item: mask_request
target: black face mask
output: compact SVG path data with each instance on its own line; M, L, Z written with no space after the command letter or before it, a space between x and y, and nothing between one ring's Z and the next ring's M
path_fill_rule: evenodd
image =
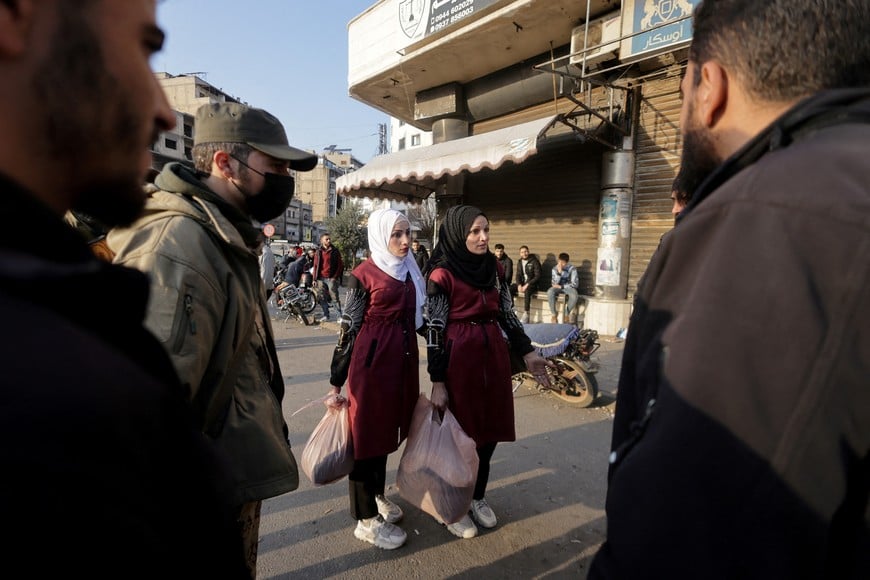
M295 179L291 176L268 172L264 173L255 170L239 159L233 158L250 170L264 177L264 185L258 193L254 194L242 190L236 182L232 181L235 186L245 197L246 203L250 216L260 222L266 222L283 214L291 202L295 187Z

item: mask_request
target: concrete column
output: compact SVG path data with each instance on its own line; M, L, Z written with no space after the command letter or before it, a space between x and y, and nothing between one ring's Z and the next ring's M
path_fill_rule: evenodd
M599 219L598 252L595 266L596 286L600 288L604 299L623 300L627 297L628 270L631 239L631 221L635 158L634 151L607 151L603 156L601 206Z

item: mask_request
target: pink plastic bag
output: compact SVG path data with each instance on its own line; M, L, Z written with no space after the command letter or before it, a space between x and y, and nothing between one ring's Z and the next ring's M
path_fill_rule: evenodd
M398 469L396 480L400 495L411 504L445 523L454 523L460 520L469 510L476 481L479 463L475 443L462 429L455 417L449 410L445 410L443 419L425 395L421 394L415 407L409 434Z
M320 485L328 484L339 480L351 472L354 464L354 457L351 437L348 406L343 404L339 409L329 407L321 420L311 434L303 450L301 458L301 467L313 484Z

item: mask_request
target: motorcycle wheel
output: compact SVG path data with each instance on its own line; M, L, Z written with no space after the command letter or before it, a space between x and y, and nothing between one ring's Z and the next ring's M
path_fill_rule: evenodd
M299 306L301 311L306 314L313 312L317 305L315 298L314 293L310 291L306 291L304 296L299 302Z
M591 374L587 374L579 364L571 360L556 357L552 359L560 370L555 378L557 389L553 389L553 394L562 401L580 407L588 407L593 403L598 394L598 385L595 376Z
M305 326L309 326L310 322L304 311L297 306L295 307L297 318L301 320Z
M512 379L512 389L514 394L520 386L524 384L526 377L525 373L519 373L512 376L511 381Z

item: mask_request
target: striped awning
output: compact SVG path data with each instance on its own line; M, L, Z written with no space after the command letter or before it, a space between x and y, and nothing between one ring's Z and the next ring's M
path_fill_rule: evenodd
M406 201L425 199L442 184L446 182L446 175L459 175L462 171L473 173L485 168L495 170L507 162L520 163L537 152L538 140L554 122L554 117L547 117L482 134L431 145L378 156L359 169L338 178L336 182L338 194L349 196L377 198L391 198Z

